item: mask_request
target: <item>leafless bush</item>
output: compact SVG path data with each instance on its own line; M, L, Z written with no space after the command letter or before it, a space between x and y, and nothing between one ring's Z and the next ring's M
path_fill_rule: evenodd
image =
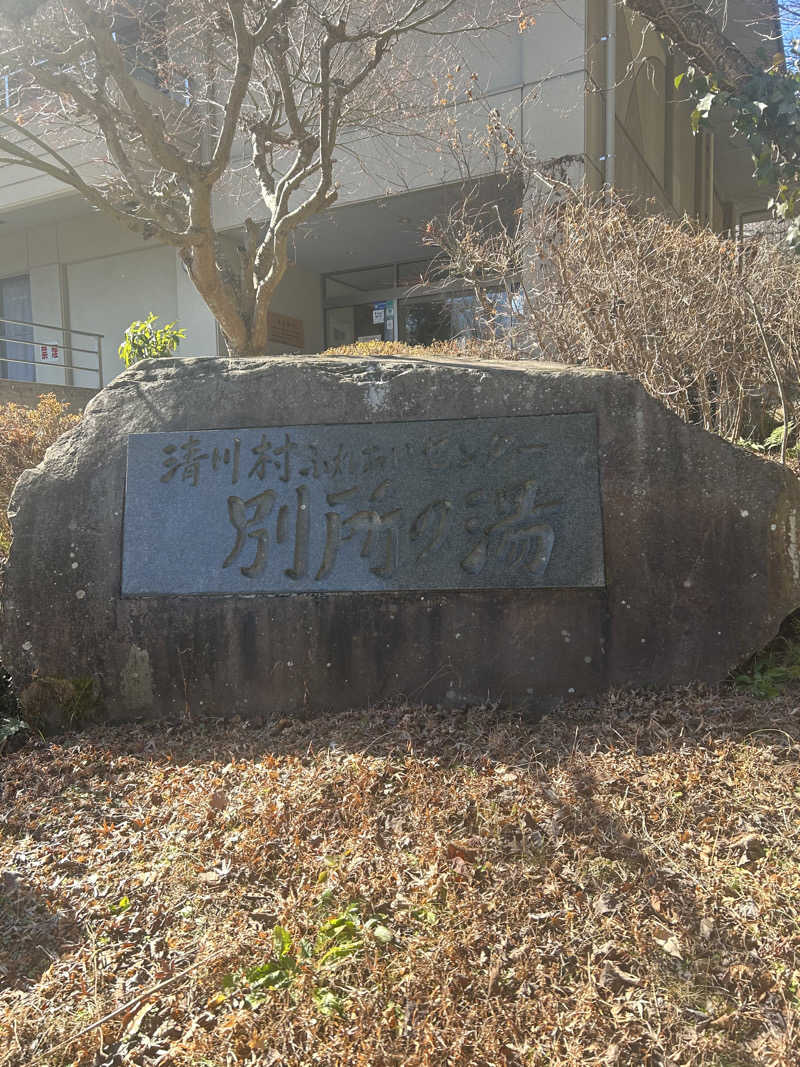
M631 375L679 416L733 440L781 421L788 431L800 384L800 265L765 236L757 236L742 243L720 236L686 218L678 222L637 209L620 198L573 191L559 181L548 196L526 199L515 227L488 226L486 213L471 212L467 203L429 228L429 239L441 249L438 265L450 278L482 290L481 308L486 332L496 340L502 332L509 354L532 353L566 363L607 368Z
M549 272L538 271L541 284L527 312L531 331L542 350L564 361L609 368L631 374L680 416L735 440L741 435L748 408L774 404L776 388L786 410L785 423L798 380L800 273L795 262L767 239L754 239L743 245L721 237L687 219L676 223L664 217L634 212L617 199L609 202L587 195L574 195L561 204L553 219L542 219L542 226L558 231L542 243Z

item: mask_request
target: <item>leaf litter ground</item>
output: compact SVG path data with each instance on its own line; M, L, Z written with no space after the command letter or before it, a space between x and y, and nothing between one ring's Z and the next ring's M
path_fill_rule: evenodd
M691 689L653 695L623 694L547 716L535 726L486 706L461 712L403 705L263 727L235 721L94 728L29 745L0 762L0 1063L3 1067L116 1065L218 1067L230 1064L462 1065L475 1064L797 1065L800 1042L800 689L766 702L738 693Z

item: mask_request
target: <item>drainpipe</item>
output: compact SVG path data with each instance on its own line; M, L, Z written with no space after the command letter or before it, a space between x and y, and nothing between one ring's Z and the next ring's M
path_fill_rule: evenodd
M607 189L613 188L615 180L616 105L616 44L617 0L606 0L606 76L605 99L605 147L604 184Z

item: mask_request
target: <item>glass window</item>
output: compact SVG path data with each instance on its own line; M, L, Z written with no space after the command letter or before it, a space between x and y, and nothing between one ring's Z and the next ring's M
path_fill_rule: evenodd
M326 311L326 328L327 346L332 347L362 341L394 341L394 301L372 302L337 308L331 308Z
M30 280L27 275L0 280L0 378L21 381L35 381L35 369L32 325L23 325L31 322L32 314Z
M360 304L354 307L355 337L356 341L367 341L371 340L384 341L393 340L393 305L392 301Z
M445 341L461 337L468 338L488 337L494 332L505 333L511 328L513 311L504 290L485 290L485 305L480 305L473 293L439 294L399 299L398 304L398 335L400 340L412 345L428 345L437 341Z
M329 275L326 279L326 290L325 295L327 299L334 299L349 296L356 298L360 292L366 293L374 290L389 289L393 288L395 284L395 271L394 264L351 271L339 272Z
M328 347L351 344L354 340L354 316L352 307L331 308L326 311L326 343Z
M132 75L139 80L156 88L163 83L162 71L168 60L166 49L166 0L117 0L112 5L112 33L129 63Z
M432 262L429 258L401 264L398 267L398 285L401 287L407 287L422 284L426 277Z

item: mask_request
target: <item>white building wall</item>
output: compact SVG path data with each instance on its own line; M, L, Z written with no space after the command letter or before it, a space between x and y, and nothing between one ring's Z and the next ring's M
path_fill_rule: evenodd
M40 266L30 266L29 271L33 315L34 321L50 324L54 327L63 326L60 268L57 262ZM32 351L37 361L36 372L36 382L60 385L67 384L64 368L66 360L65 341L69 341L60 330L37 327L35 333L36 346ZM85 362L83 354L74 352L72 359L79 364ZM78 343L79 347L88 347Z
M537 13L536 25L522 34L513 26L504 31L459 38L458 57L460 70L453 74L454 93L447 93L447 70L431 71L438 76L446 105L437 104L432 82L428 99L405 122L405 132L395 135L364 134L353 130L345 132L336 155L340 206L491 173L497 164L480 148L490 111L494 109L541 159L583 154L585 119L585 0L565 0L543 6ZM249 144L238 145L238 166L227 182L217 189L214 215L221 230L238 225L245 216L261 219L267 214L254 180L247 169ZM455 153L447 143L454 135L459 145ZM466 98L467 87L474 93L472 102Z
M177 325L185 331L186 337L181 343L178 354L202 357L212 357L217 355L217 342L216 321L186 272L179 260L177 254L173 253L176 275L176 313Z
M14 277L28 274L30 281L32 317L34 322L40 322L57 327L63 325L59 272L54 234L47 231L14 230L0 233L0 277ZM65 358L64 334L59 330L37 327L34 332L34 346L25 346L26 358L36 361L36 381L52 384L65 384L64 366Z
M0 277L30 276L33 321L37 323L31 357L36 359L36 381L51 384L69 384L69 372L65 372L65 349L69 343L60 330L45 327L70 326L72 330L103 334L103 376L105 383L123 369L117 351L129 323L152 312L159 316L159 325L174 321L187 333L177 352L182 355L208 357L217 355L216 322L171 247L144 242L107 219L94 214L83 214L51 225L0 232ZM318 351L322 343L321 275L291 265L274 299L273 311L304 320L304 351ZM97 374L77 368L95 365L91 354L74 352L73 384L96 388ZM94 349L96 342L77 333L70 335L74 347ZM270 345L270 352L296 352L294 348ZM43 344L47 359L40 359Z
M0 213L21 206L43 202L63 194L64 185L57 179L26 166L14 164L0 164ZM97 141L68 143L60 146L60 155L80 171L82 177L89 182L100 180L107 170L96 161L106 151ZM17 139L26 150L30 150L35 155L47 158L45 151L20 135ZM48 135L47 130L40 127L39 131L44 139ZM59 166L58 161L49 160Z
M125 330L132 321L145 318L151 311L158 316L160 325L177 320L177 293L174 251L162 246L70 263L67 272L72 324L74 329L92 331L104 334L103 349L103 375L106 382L124 369L117 352ZM76 372L75 385L92 385L85 372Z
M0 228L0 277L6 278L13 277L27 273L30 265L29 260L27 235L25 231L15 230L10 231Z

